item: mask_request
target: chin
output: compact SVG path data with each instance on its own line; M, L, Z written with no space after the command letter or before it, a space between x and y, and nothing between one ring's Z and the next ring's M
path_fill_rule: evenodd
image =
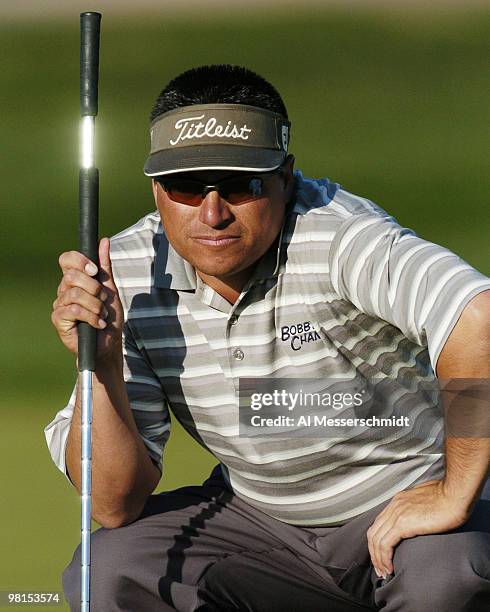
M229 263L218 264L206 263L201 263L196 262L193 267L198 271L210 276L223 278L235 274L240 271L241 271L242 267L238 266L229 265Z
M243 270L247 265L243 258L224 253L213 257L208 256L194 257L190 261L194 268L199 271L210 276L220 277L224 277L235 274Z

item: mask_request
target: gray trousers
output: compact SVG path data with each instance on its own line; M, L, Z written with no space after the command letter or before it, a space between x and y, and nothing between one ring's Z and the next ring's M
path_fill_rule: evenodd
M92 552L91 611L96 612L218 611L311 612L340 612L381 609L385 612L477 612L490 610L490 501L480 500L468 522L462 527L449 533L421 536L402 541L394 552L394 575L386 581L378 579L371 565L365 533L385 503L337 527L305 528L282 523L253 508L236 496L226 487L219 464L202 486L188 486L150 497L141 516L132 524L112 530L101 528L92 535ZM80 610L80 549L77 547L72 561L63 574L63 587L72 612Z

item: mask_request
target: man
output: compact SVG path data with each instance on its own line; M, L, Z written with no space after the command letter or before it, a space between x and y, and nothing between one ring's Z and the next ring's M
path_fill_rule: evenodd
M150 177L157 210L117 236L100 241L100 270L77 252L63 253L59 259L63 274L51 317L62 341L73 354L77 349L76 321L86 321L98 329L98 359L94 382L93 457L93 517L104 527L93 534L92 599L94 610L341 610L376 609L409 611L484 610L490 602L488 508L479 498L488 470L489 440L482 424L477 434L447 436L442 448L442 422L435 417L435 401L421 384L445 379L488 379L490 280L446 249L420 239L369 200L352 195L328 179L312 180L293 170L294 157L288 153L290 123L280 95L267 81L246 69L227 65L202 67L182 73L167 85L156 101L151 117L151 152L144 171ZM260 437L243 426L248 387L257 391L267 379L278 397L293 380L333 385L344 379L354 388L376 388L375 399L356 410L344 406L340 414L378 416L388 410L414 422L406 429L341 427L336 432L299 430L289 435L280 429ZM204 484L151 496L161 476L163 447L169 435L169 409L198 442L210 450L220 462ZM80 404L76 388L69 403L45 430L53 460L80 490ZM64 588L73 610L79 600L79 549L64 575ZM469 422L476 412L471 401Z

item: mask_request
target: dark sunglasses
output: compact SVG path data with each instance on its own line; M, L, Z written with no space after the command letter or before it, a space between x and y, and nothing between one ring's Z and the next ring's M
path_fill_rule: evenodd
M233 205L241 204L262 197L265 192L265 182L269 176L282 172L282 167L277 168L279 169L257 175L239 175L226 178L217 182L213 185L209 185L202 181L194 179L174 177L156 177L155 179L162 187L168 195L171 200L191 206L199 206L208 193L212 191L218 191L220 197Z

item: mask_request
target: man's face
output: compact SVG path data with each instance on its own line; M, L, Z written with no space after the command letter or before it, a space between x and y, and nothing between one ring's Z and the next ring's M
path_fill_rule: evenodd
M281 172L267 176L264 181L264 192L259 198L240 204L233 205L221 198L217 191L209 192L198 207L172 201L161 185L153 180L153 191L156 204L159 211L166 236L174 249L197 270L204 274L224 280L251 267L270 247L280 231L284 218L286 205L292 196L294 185L293 169L294 157L289 155ZM224 178L238 175L236 171L196 171L183 173L182 177L197 179L211 185Z

